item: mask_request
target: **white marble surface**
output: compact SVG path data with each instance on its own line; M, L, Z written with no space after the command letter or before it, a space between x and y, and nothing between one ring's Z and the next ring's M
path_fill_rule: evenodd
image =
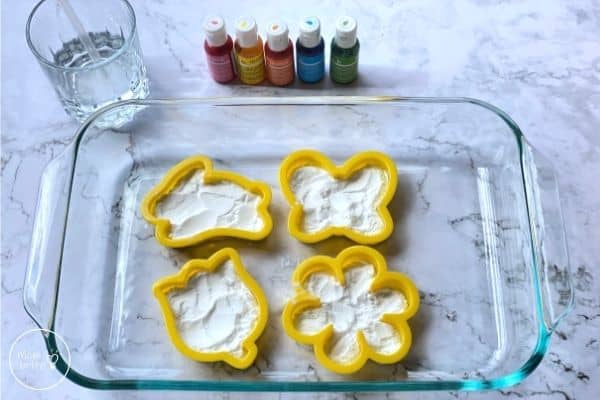
M326 81L313 90L297 85L291 88L220 86L208 81L201 46L200 22L207 9L215 9L227 16L253 10L244 5L227 11L225 1L208 6L194 1L176 2L134 0L140 37L155 96L259 95L264 94L380 94L476 97L493 103L508 112L521 127L531 142L552 161L558 170L576 291L576 306L552 340L550 351L538 369L519 386L500 391L480 394L446 393L388 394L389 398L522 398L589 399L600 393L599 375L600 323L600 235L600 194L594 174L600 170L600 40L600 3L591 0L571 2L533 2L419 1L366 3L344 2L321 9L318 1L302 2L304 8L323 16L326 23L337 10L352 10L359 20L359 36L362 41L362 77L356 86L336 87ZM30 1L2 2L2 374L2 394L9 398L65 399L110 398L128 399L155 398L199 398L196 393L96 392L65 382L49 392L31 392L17 385L7 370L7 354L10 344L22 332L34 326L22 309L22 283L30 241L39 177L46 163L65 147L77 126L64 114L50 86L26 46L24 36L25 20L34 3ZM383 395L348 394L260 394L255 398L378 398ZM247 398L248 394L211 394L206 398L227 399ZM286 8L280 12L292 23L297 11ZM277 15L278 9L261 9L255 15Z

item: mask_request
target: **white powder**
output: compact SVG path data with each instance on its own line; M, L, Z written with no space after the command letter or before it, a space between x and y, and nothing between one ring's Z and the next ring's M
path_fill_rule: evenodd
M204 171L198 170L178 184L168 195L161 199L156 208L157 216L170 221L171 225L170 237L175 239L192 236L203 231L215 228L234 228L252 231L259 231L263 226L264 222L257 212L257 207L262 198L249 192L242 187L230 181L221 181L211 184L204 184Z
M243 357L242 341L249 335L256 324L259 312L258 304L250 291L244 284L236 273L232 263L229 259L211 273L201 272L190 279L186 288L173 290L168 293L169 302L175 316L178 331L186 344L194 350L205 352L228 352L237 357Z
M382 315L386 313L398 313L403 311L407 305L406 298L398 291L385 289L374 292L368 292L375 273L373 265L363 264L345 270L345 287L341 286L332 275L321 273L315 273L309 276L303 287L311 294L320 298L321 307L304 311L295 317L295 326L301 332L307 334L317 333L329 324L333 324L333 336L326 351L331 359L338 362L346 363L354 359L358 354L357 331L362 331L367 342L372 349L383 354L390 354L398 350L401 345L400 339L396 331L391 325L380 321Z
M389 180L386 170L372 167L362 169L358 171L347 180L336 180L321 168L309 166L300 168L293 174L291 181L291 188L297 200L303 206L303 231L310 233L318 232L330 226L341 227L346 227L363 234L370 235L378 233L383 227L383 222L376 211Z

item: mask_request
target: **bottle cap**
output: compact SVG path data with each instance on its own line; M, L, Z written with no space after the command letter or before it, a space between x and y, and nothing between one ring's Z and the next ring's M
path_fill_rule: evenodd
M338 46L342 48L351 48L355 45L356 41L357 33L357 23L355 19L349 16L345 16L339 18L336 23L336 30L335 41Z
M289 41L289 33L287 25L281 20L276 20L269 24L267 28L267 43L269 47L272 51L278 52L283 51L287 48Z
M254 19L250 17L240 17L236 23L236 39L239 45L244 48L253 47L256 43L258 39L258 34L257 27L256 23Z
M214 47L218 47L224 45L227 40L227 34L224 20L219 16L211 16L206 19L203 25L204 30L206 35L206 39L209 45Z
M300 31L299 36L299 40L301 45L307 48L312 48L318 46L321 40L320 25L320 20L316 17L304 17L300 22L299 29Z

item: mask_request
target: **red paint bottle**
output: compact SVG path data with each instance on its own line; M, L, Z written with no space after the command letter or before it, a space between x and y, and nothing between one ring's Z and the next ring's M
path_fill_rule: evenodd
M233 43L232 39L226 32L224 20L221 17L215 16L207 19L204 24L204 28L206 36L204 43L204 48L209 71L213 79L218 82L223 83L229 82L235 78L236 74L233 53Z
M289 37L289 32L286 24L282 21L277 21L270 24L267 28L267 41L265 45L265 62L267 78L272 85L283 86L288 85L294 81L295 74L294 69L294 60L293 45Z

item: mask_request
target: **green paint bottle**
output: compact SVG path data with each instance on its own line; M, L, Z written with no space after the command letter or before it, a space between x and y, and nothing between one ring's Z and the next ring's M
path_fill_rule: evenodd
M358 64L360 43L357 38L357 23L355 19L351 17L345 16L338 19L336 23L336 33L331 43L330 76L334 82L344 84L353 82L358 77Z

